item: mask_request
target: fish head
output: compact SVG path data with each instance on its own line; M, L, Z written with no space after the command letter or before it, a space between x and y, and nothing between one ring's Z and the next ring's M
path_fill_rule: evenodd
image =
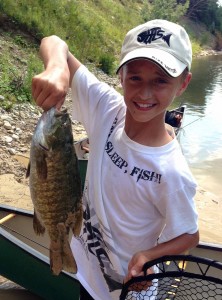
M43 113L41 117L37 126L35 136L36 136L35 141L39 146L45 150L49 150L63 144L67 142L72 142L72 134L71 121L69 117L68 113L66 109L59 111L54 107L49 110Z

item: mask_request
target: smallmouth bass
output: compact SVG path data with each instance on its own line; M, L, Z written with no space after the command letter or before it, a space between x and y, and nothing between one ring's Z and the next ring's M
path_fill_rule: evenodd
M38 122L33 135L32 140L30 154L30 161L27 173L27 178L29 175L29 184L31 196L34 206L34 215L33 224L34 230L37 235L44 234L46 229L50 238L49 257L50 255L50 266L53 274L58 275L63 270L74 273L78 272L75 260L71 250L68 238L70 229L71 229L74 235L78 236L80 232L82 221L82 198L81 181L78 166L78 160L74 148L71 121L66 110L59 111L53 107L48 111L43 113Z

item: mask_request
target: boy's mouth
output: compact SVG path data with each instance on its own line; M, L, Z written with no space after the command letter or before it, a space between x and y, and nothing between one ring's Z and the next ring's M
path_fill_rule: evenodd
M156 104L144 103L142 103L134 102L135 106L139 109L146 110L153 108Z

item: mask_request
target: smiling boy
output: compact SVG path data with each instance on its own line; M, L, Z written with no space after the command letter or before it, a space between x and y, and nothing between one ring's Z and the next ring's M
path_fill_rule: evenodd
M180 254L195 246L198 242L197 215L193 199L196 191L196 184L192 176L176 139L169 134L165 126L165 112L174 99L185 91L191 79L190 71L192 56L191 46L188 35L181 26L164 20L153 20L137 27L128 32L124 41L121 53L121 60L118 70L123 90L123 96L106 84L101 82L70 53L65 42L55 36L43 39L40 51L46 70L33 78L33 95L37 104L46 110L55 105L60 109L70 84L73 101L73 117L83 123L90 141L90 152L83 199L84 217L80 236L72 239L72 249L78 265L77 276L82 286L81 299L118 300L122 282L140 274L144 263L164 255Z

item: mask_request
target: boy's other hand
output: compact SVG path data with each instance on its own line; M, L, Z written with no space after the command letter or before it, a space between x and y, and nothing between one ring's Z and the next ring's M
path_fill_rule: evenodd
M124 284L125 283L134 277L143 276L144 274L144 272L142 271L144 264L150 260L149 258L148 251L140 251L142 252L138 252L134 255L129 263L128 268L128 273L124 280ZM147 290L150 285L151 287L152 283L153 282L148 281L146 282L141 282L138 286L138 283L135 284L135 288L134 286L132 286L132 290L138 291L143 290ZM147 274L152 274L153 272L153 270L152 269L148 269L147 272Z

